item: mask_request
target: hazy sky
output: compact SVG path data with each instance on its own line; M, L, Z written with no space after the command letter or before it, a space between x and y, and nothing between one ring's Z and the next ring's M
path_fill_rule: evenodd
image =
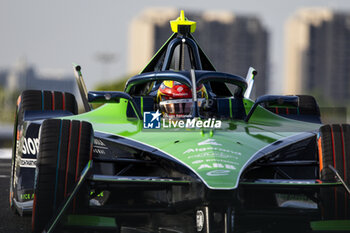
M19 58L23 57L40 72L58 71L67 74L72 74L71 62L76 62L82 66L88 89L92 89L95 84L126 74L127 56L128 25L131 19L145 8L157 6L168 7L175 7L181 9L194 11L209 10L226 10L239 14L257 15L270 33L270 66L273 88L271 92L278 93L283 75L283 56L284 22L298 9L304 7L328 7L338 10L350 10L350 0L344 0L217 0L213 1L207 0L193 0L189 1L181 0L174 1L158 0L130 0L126 1L108 0L59 0L55 1L39 0L0 0L0 69L5 69L14 65ZM96 58L96 54L108 52L116 55L117 59L109 65L104 65Z

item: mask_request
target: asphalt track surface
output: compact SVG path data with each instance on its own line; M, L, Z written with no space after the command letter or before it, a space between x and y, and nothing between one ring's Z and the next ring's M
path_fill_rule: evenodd
M20 216L12 211L9 206L9 190L10 176L11 160L7 158L8 156L0 158L0 233L17 233L26 232L31 233L31 215L24 216ZM134 230L122 228L121 233L128 233L135 232ZM80 230L78 231L74 231L80 233L85 232ZM251 231L257 233L262 231ZM145 232L143 231L136 231L139 232ZM280 232L285 232L284 230ZM64 231L65 233L68 231Z
M9 189L10 177L11 159L0 159L0 233L8 233L27 232L31 232L31 215L25 216L22 217L12 211L9 206Z
M31 233L31 215L20 216L12 211L9 205L9 188L10 180L11 158L10 160L11 153L11 149L4 149L0 148L0 233ZM87 232L91 233L103 232L108 232L104 230L103 231L71 230L61 230L60 233L70 233L77 232L82 233ZM122 228L122 233L130 233L135 232L134 229ZM143 231L136 231L141 233L146 233Z
M20 233L24 232L29 233L31 232L31 215L20 216L12 211L9 206L9 191L10 175L11 161L9 158L11 153L9 149L5 150L6 151L0 149L0 233ZM121 231L123 233L127 233L136 232L131 228L122 228ZM306 232L304 231L288 231L286 227L282 227L283 231L270 231L273 232ZM254 233L263 232L267 232L265 231L256 230L254 231L248 231L249 233L254 232ZM79 230L75 232L83 233L85 231ZM326 231L322 231L322 233L326 233ZM138 232L145 232L143 231L135 231ZM97 232L96 230L92 232ZM67 231L63 231L66 233Z

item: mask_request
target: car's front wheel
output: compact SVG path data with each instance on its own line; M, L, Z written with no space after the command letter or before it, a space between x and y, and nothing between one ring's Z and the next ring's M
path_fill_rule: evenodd
M33 206L32 223L32 228L33 232L41 232L57 210L64 199L68 197L79 179L82 171L92 157L93 130L91 124L83 121L69 120L50 119L44 121L41 127L39 150L36 172L35 187L35 194ZM87 205L88 198L81 197L74 200L72 208L82 205Z
M33 181L31 180L27 182L30 178L34 176L34 172L31 171L32 168L24 168L25 172L25 179L21 179L21 165L20 165L24 151L22 150L23 146L23 139L27 131L24 127L26 121L31 121L32 119L28 116L27 112L36 112L45 117L45 112L50 111L60 111L59 115L65 114L74 115L78 113L77 103L73 94L69 93L53 91L29 90L24 90L18 98L17 102L16 111L13 134L12 161L10 180L9 200L10 206L15 211L18 209L21 215L24 209L19 204L32 200L32 188L28 188ZM30 135L31 139L31 145L34 152L30 156L26 156L22 159L30 159L30 161L34 161L36 159L33 140L38 136L36 135ZM22 199L24 193L27 199ZM27 184L24 185L19 182L25 182ZM51 114L52 118L56 114ZM66 111L66 113L62 113L62 111ZM25 187L26 190L21 190Z
M350 184L350 125L346 124L333 124L331 125L325 125L320 128L318 138L319 168L320 166L320 179L324 181L334 181L336 175L329 167L329 165L333 166L348 185ZM322 216L326 219L348 219L350 216L350 204L349 195L344 187L329 187L325 188L321 188L320 196L321 200L321 206Z

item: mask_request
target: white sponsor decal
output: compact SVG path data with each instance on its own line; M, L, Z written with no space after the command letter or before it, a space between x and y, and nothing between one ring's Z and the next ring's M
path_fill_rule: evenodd
M103 142L102 140L98 139L95 138L94 141L94 146L97 145L98 146L105 147L106 146Z
M154 178L147 178L149 177L141 178L137 178L121 177L119 178L115 178L119 181L147 181L164 182L170 182L175 181L174 179L158 178L160 179Z
M237 155L239 155L240 157L241 153L239 152L233 151L222 148L209 147L207 148L199 148L191 149L193 148L188 149L184 152L183 153L183 154L197 152L216 151L217 151L229 153Z
M197 161L193 161L192 164L204 163L203 162L205 161L201 160L195 160Z
M239 163L232 161L220 159L208 159L204 160L196 160L191 163L194 164L200 164L205 162L210 163L216 163L214 162L218 163L216 162L223 163L227 163L232 164L239 165Z
M22 153L25 154L29 154L36 155L38 153L39 149L39 139L37 138L24 138L23 142Z
M106 153L104 149L102 149L94 148L93 151L94 153L99 154L105 155Z
M24 159L22 158L20 162L20 167L32 168L36 168L36 161L38 160L34 159Z
M213 168L224 168L232 170L236 170L236 167L231 164L214 163L213 163L211 165L207 164L201 164L198 169L199 170L206 168L210 169Z
M209 176L225 176L229 175L230 171L228 170L215 170L205 173Z
M238 165L239 163L232 161L220 159L206 159L206 162L218 162L225 163L229 163L233 164Z
M216 142L215 139L208 139L206 140L205 140L201 142L198 143L198 145L201 145L199 146L204 145L211 145L222 146L222 144Z
M203 153L194 155L188 156L188 159L198 159L206 157L212 157L224 159L233 159L237 160L240 159L236 156L222 153L223 152L216 153L218 152L207 152Z

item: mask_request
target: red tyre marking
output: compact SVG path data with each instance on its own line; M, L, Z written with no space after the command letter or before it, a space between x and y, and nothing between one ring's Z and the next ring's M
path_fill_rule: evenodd
M321 172L323 168L323 157L322 148L322 144L321 137L320 137L317 142L318 146L319 158L319 168L320 174L321 176Z
M343 130L342 126L340 126L342 143L342 147L343 163L344 175L343 177L346 183L347 178L346 169L345 162L346 164L345 155L345 150L344 139ZM348 206L347 202L348 196L347 198L347 193L344 189L344 195L345 211L345 216L347 216L348 209L347 205Z
M334 136L332 127L330 127L331 131L332 146L333 158L333 165L336 170L335 156L335 152L334 141Z
M336 170L335 152L334 139L334 135L332 127L330 127L331 131L332 146L333 156L333 165ZM335 214L336 218L338 217L337 202L337 191L335 187L334 190L334 196L335 210Z
M78 141L77 157L76 162L76 167L75 182L77 182L78 178L79 161L80 147L81 143L80 139L81 141L81 134L82 126L82 122L80 122L79 130ZM76 198L74 198L73 203L73 213L75 212L76 202Z
M62 100L63 106L63 110L65 110L65 93L62 93Z
M69 131L68 144L68 150L67 155L66 168L65 185L64 197L67 197L67 187L68 189L67 185L68 179L69 163L70 155L71 135L72 125L72 121L70 121Z
M34 231L35 223L34 225L35 221L35 216L36 202L36 195L34 194L33 206L32 215L32 232L34 232Z
M279 114L278 108L276 106L275 108L276 114Z
M55 101L54 92L53 91L51 92L52 98L52 110L55 110Z
M76 168L75 181L79 180L78 179L78 175L79 171L78 173L79 165L79 158L80 150L81 140L80 142L81 138L82 122L80 122L79 132L78 139L78 148L77 153Z
M341 128L340 126L341 134L342 150L343 159L343 163L344 175L343 173L344 177L344 180L347 180L346 172L345 167L345 161L346 163L345 158L345 150L344 139L342 126Z
M290 109L286 108L286 114L289 115L289 110Z

